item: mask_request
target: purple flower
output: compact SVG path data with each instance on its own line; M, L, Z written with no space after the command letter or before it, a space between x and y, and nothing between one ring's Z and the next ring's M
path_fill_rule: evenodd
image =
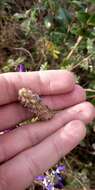
M53 170L52 173L54 176L54 187L59 189L63 189L64 187L64 179L61 173L63 171L65 171L65 166L61 166L63 165L59 166L55 169L57 170Z
M64 179L62 175L61 174L57 174L55 175L54 184L55 189L56 188L63 189L64 187Z
M37 176L35 179L38 181L44 181L45 176Z
M63 183L59 182L55 184L54 183L54 187L58 189L63 189L64 187Z
M64 165L62 166L58 166L56 170L56 173L60 173L61 172L66 170L64 169L66 169Z
M47 190L54 190L54 185L53 185L49 176L45 176L43 183L43 184Z
M50 183L49 185L48 183L47 190L54 190L54 185Z
M64 171L65 171L65 166L64 165L62 166L63 165L59 166L55 169L57 170L52 170L49 174L42 176L37 176L36 179L37 180L42 182L43 186L43 188L45 188L47 190L54 190L54 188L63 189L64 188L65 180L64 182L64 177L63 177L61 172Z
M43 183L45 186L45 187L49 186L47 185L50 184L50 180L49 176L45 176L44 179Z
M19 64L17 68L17 71L21 72L25 72L26 70L24 64Z

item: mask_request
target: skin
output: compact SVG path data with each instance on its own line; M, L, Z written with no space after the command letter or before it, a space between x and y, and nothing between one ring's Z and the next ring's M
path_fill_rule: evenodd
M9 130L4 134L0 135L0 190L23 190L28 187L36 176L41 174L53 165L62 157L69 153L72 149L78 145L80 141L84 138L86 134L86 130L85 125L93 120L95 113L94 107L90 103L85 101L86 97L83 88L75 84L75 79L72 73L62 70L60 71L45 71L37 72L17 73L13 73L1 74L0 77L0 131L11 129L9 132ZM35 124L27 125L23 125L22 127L16 128L15 127L18 123L27 119L31 118L31 114L17 102L18 90L23 87L28 88L42 96L43 102L51 108L58 111L54 117L50 120L41 122L36 122Z

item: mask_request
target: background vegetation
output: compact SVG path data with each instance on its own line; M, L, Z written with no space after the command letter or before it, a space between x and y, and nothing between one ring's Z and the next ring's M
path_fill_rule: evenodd
M74 72L76 76L77 83L81 84L85 88L87 92L87 96L88 100L95 104L95 0L70 0L66 1L60 0L0 0L0 72L20 71L20 66L23 66L23 71L45 70L48 69L67 69ZM62 159L59 164L64 164L66 168L62 175L64 178L64 188L76 189L80 188L85 190L88 188L95 188L95 123L87 127L87 136L84 141L80 143L80 145L65 158ZM42 189L42 185L35 183L35 185L32 185L31 189Z

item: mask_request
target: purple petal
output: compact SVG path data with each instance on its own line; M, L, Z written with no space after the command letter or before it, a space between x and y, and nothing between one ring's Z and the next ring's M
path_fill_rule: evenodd
M54 186L51 184L50 183L47 187L47 190L54 190Z
M54 187L61 189L64 187L64 179L62 175L61 174L57 174L55 177L54 182Z
M50 180L48 176L45 176L43 182L44 186L46 187L50 184Z
M17 68L17 71L21 72L25 72L26 70L24 64L19 64Z
M64 187L63 183L59 182L55 184L54 187L59 189L63 189Z
M45 177L46 176L37 176L35 179L39 181L43 181Z
M66 169L64 165L62 166L57 167L56 172L59 173L62 171L66 171L64 170Z

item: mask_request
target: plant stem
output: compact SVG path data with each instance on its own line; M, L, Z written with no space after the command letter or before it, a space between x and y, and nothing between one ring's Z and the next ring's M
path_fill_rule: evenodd
M83 36L79 36L74 46L69 53L66 58L66 60L69 60L76 49L82 40L83 38Z

